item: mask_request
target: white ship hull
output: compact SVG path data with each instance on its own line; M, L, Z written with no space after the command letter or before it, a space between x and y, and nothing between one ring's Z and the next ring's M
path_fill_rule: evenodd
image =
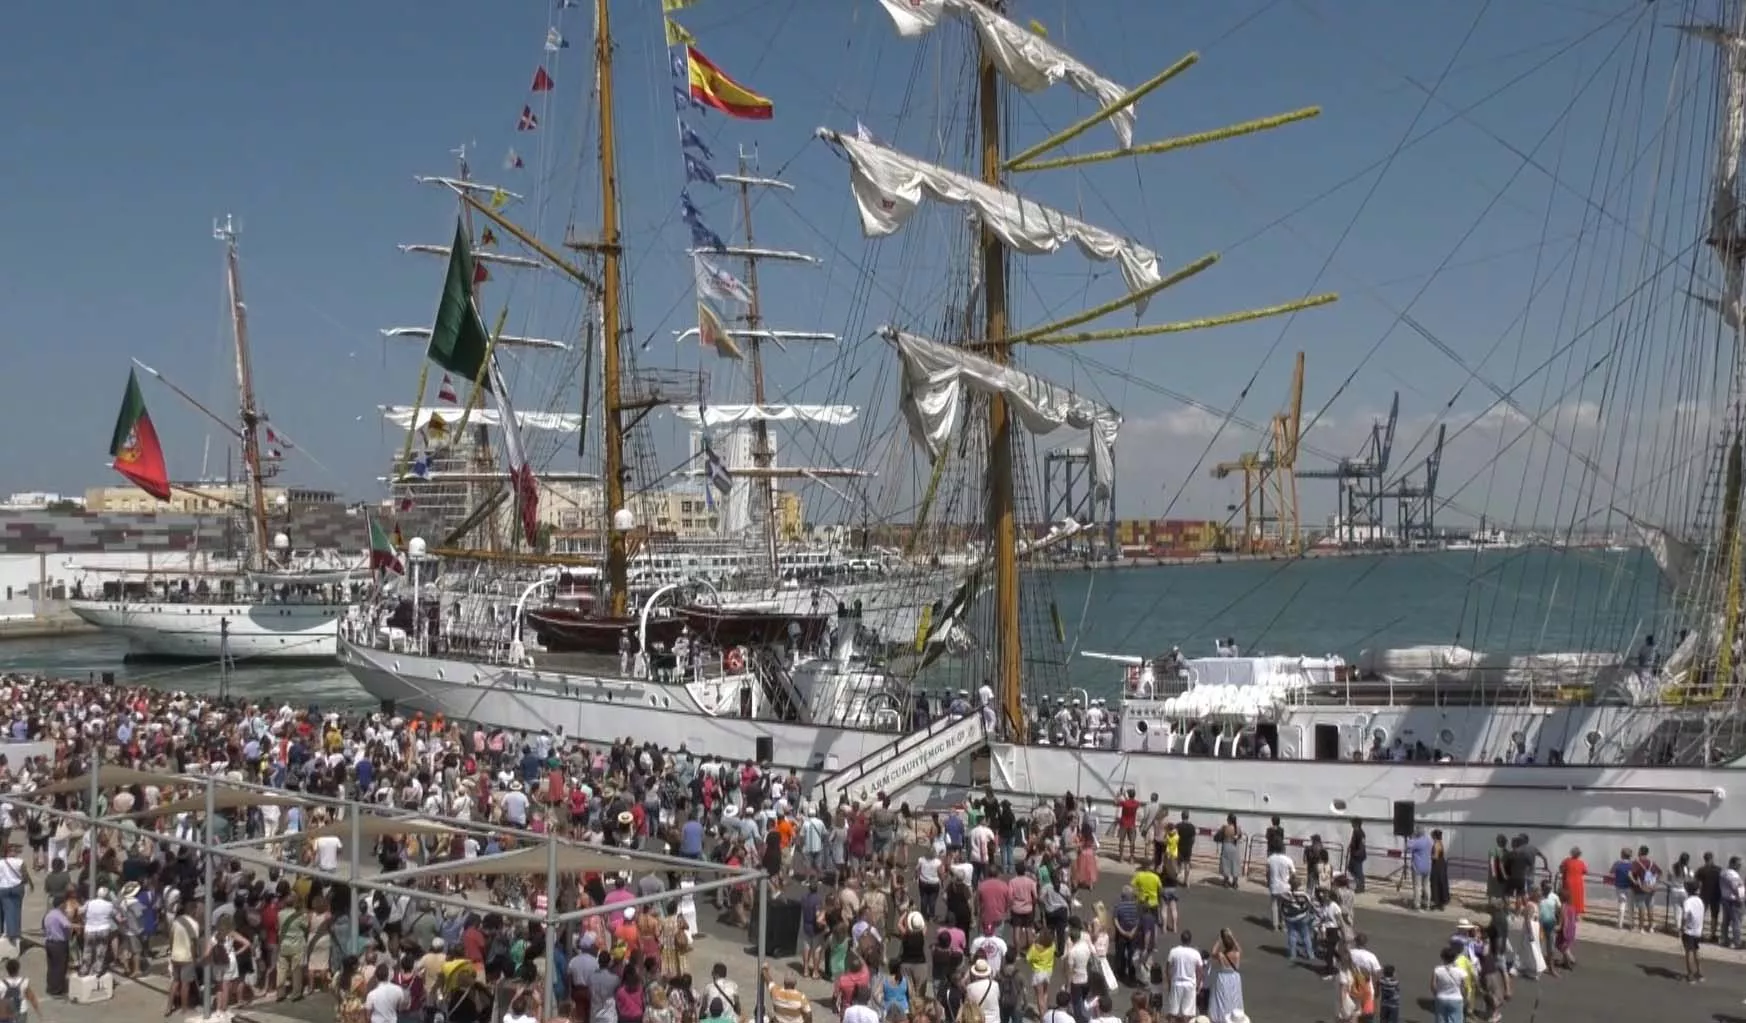
M70 600L69 609L83 620L107 632L124 637L130 645L130 656L196 661L217 660L225 653L236 662L264 662L331 663L337 656L337 622L347 613L343 605L312 603L239 603Z
M1515 716L1582 737L1610 724L1597 717L1560 722L1545 708L1494 708L1483 723L1466 707L1457 722L1433 708L1394 708L1400 719L1374 712L1355 722L1352 708L1305 708L1281 720L1280 760L1186 755L1165 749L1166 735L1153 724L1159 744L1146 745L1139 712L1128 715L1122 749L993 745L992 787L1017 799L1046 798L1070 792L1103 800L1129 788L1209 823L1231 812L1250 817L1279 815L1290 833L1343 844L1352 817L1368 821L1373 871L1382 872L1397 841L1389 833L1396 802L1413 802L1420 824L1444 829L1451 858L1483 858L1497 834L1529 833L1553 862L1578 845L1596 867L1609 861L1613 850L1645 844L1665 863L1680 851L1733 847L1746 838L1746 770L1591 765L1521 766L1475 762L1456 764L1307 759L1300 741L1315 742L1318 724L1404 734L1472 729L1471 742L1511 741ZM588 740L659 736L662 742L733 760L763 757L778 765L825 773L883 749L897 737L889 731L790 724L709 713L684 686L591 678L379 650L341 642L341 662L374 697L397 706L520 730L549 729ZM969 764L963 763L903 794L913 802L970 784Z

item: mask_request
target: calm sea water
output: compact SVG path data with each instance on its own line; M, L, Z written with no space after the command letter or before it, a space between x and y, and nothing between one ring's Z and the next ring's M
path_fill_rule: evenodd
M1153 655L1175 643L1192 656L1211 654L1217 637L1233 637L1248 652L1356 655L1366 648L1449 642L1489 651L1632 650L1666 608L1653 563L1640 549L1621 552L1526 549L1516 551L1458 552L1293 561L1211 564L1094 572L1052 572L1037 592L1052 592L1070 650ZM84 636L0 643L0 671L29 671L71 678L114 671L119 679L186 691L217 692L218 673L214 667L122 663L125 644L109 637ZM339 668L269 668L243 664L231 675L232 690L268 700L336 708L369 708L374 702ZM1121 675L1116 665L1075 656L1069 662L1070 681L1095 693L1113 691Z

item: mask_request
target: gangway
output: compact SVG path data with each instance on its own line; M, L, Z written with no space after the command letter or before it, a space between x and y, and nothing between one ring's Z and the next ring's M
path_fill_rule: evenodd
M817 790L826 805L835 808L850 799L867 805L881 792L890 793L900 791L925 779L961 756L985 744L987 735L980 715L974 713L958 718L942 718L926 728L902 736L821 780Z

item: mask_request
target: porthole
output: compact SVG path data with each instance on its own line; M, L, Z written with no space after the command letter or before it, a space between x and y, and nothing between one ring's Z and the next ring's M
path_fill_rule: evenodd
M1585 742L1590 750L1595 750L1600 746L1603 740L1603 734L1598 730L1590 730L1585 736Z
M1331 812L1335 814L1346 814L1348 807L1347 801L1340 799L1334 799L1330 806Z
M1456 736L1452 729L1444 728L1438 732L1437 738L1440 745L1446 749L1453 746L1456 741Z

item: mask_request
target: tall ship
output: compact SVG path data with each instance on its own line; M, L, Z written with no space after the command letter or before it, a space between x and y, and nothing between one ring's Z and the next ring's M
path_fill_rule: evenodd
M241 527L225 531L242 539L232 556L193 558L183 567L162 563L149 572L90 567L67 607L82 620L127 640L131 657L144 659L329 664L337 659L337 625L370 578L363 555L295 548L288 529L277 529L267 498L267 480L277 472L285 443L274 431L256 401L235 223L229 219L214 225L214 235L223 245L236 373L238 415L234 422L208 409L150 367L135 363L236 441L241 451L245 485L243 500L225 510L227 521ZM180 485L173 483L135 371L131 371L109 451L116 471L159 501L167 501Z
M1332 655L1131 656L1101 701L1073 688L1046 573L1027 571L1027 555L1086 529L1070 519L1036 530L1027 440L1064 430L1082 442L1097 489L1111 489L1122 416L1105 402L1019 361L1032 352L1077 351L1309 312L1336 299L1324 293L1245 310L1158 322L1146 315L1152 300L1213 267L1217 252L1169 269L1148 246L1031 198L1038 172L1135 165L1148 156L1248 137L1314 118L1313 107L1149 142L1135 141L1137 104L1199 61L1192 53L1132 88L1106 78L1000 4L971 0L878 0L899 38L973 47L955 83L969 99L962 144L940 145L935 123L917 136L943 152L926 160L858 123L818 129L819 147L846 164L853 208L868 239L937 235L969 255L947 281L929 280L930 321L874 324L868 347L896 369L900 422L924 463L912 532L966 539L978 552L965 567L934 576L951 594L926 606L909 658L874 651L856 624L853 604L837 609L819 638L732 650L700 671L648 672L541 656L519 625L540 581L517 594L503 632L482 642L408 636L380 617L347 623L340 644L342 664L384 703L596 740L633 735L808 771L829 800L986 787L1016 798L1160 792L1174 809L1280 817L1293 833L1336 833L1354 820L1444 828L1452 857L1482 858L1497 833L1529 832L1542 850L1647 845L1658 857L1746 834L1746 808L1736 791L1746 746L1738 704L1743 545L1740 532L1743 281L1746 241L1739 215L1740 110L1746 109L1746 43L1731 3L1725 25L1688 28L1718 58L1701 72L1722 104L1705 242L1718 271L1685 262L1695 350L1717 352L1701 375L1726 383L1725 408L1695 441L1711 471L1683 478L1663 524L1641 523L1668 590L1659 618L1667 643L1632 651L1492 655L1459 646L1378 651L1351 661ZM656 609L633 609L629 567L642 536L623 483L625 434L639 407L622 392L624 287L614 134L612 0L594 0L594 55L599 143L601 231L586 243L598 275L543 253L599 303L604 410L603 487L611 525L599 567L607 615L645 637ZM768 117L770 104L705 58L665 6L677 96L735 116ZM1029 326L1018 323L1013 299L1027 267L1070 260L1069 248L1110 273L1090 277L1085 310ZM1014 139L1013 94L1060 86L1089 99L1097 109L1042 139ZM448 299L463 315L430 349L438 363L457 337L490 338L473 295ZM726 327L706 308L699 331L719 353ZM1117 146L1077 154L1068 144L1107 130ZM1278 439L1293 454L1299 442L1295 421ZM1674 75L1699 75L1694 63L1678 62ZM1134 325L1096 324L1127 312Z

